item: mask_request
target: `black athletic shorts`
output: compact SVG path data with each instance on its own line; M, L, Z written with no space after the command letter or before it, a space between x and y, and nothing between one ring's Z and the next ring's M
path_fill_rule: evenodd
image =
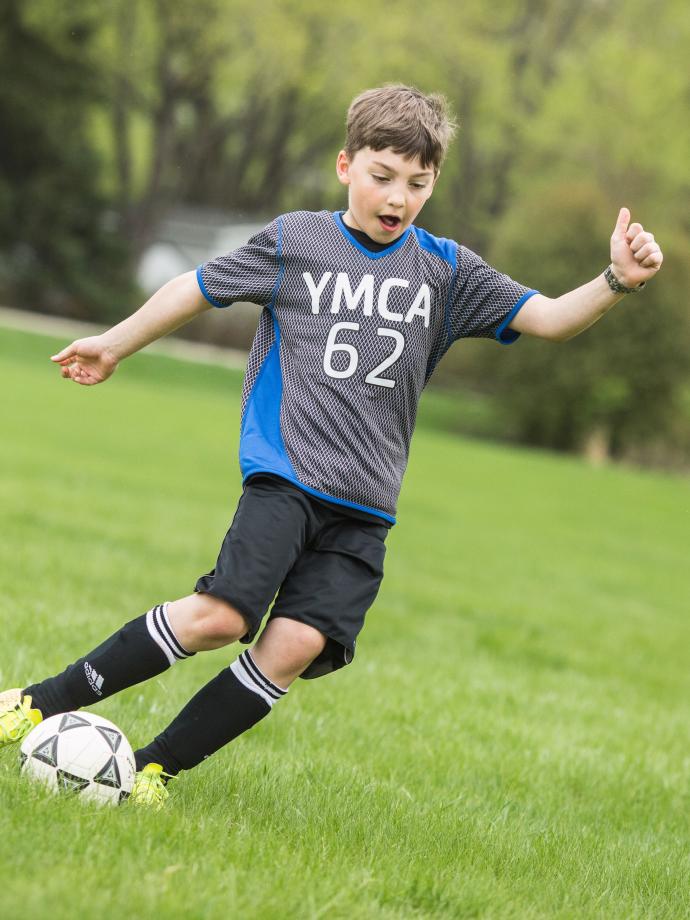
M305 678L318 677L350 663L354 656L356 638L363 626L365 614L375 599L383 576L385 541L389 528L386 522L358 512L356 517L334 504L316 499L288 482L275 477L256 475L247 480L231 526L225 537L214 570L198 579L194 590L226 600L243 615L248 624L248 632L239 640L247 644L255 638L264 616L275 597L270 617L287 617L314 627L328 638L322 654L300 675Z

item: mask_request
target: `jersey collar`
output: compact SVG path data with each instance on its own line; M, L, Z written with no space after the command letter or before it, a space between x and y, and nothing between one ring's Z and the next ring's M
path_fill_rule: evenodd
M349 242L362 253L371 259L379 259L399 250L405 243L413 227L408 227L398 240L394 244L387 248L378 252L372 252L362 245L349 231L349 229L342 219L343 211L337 211L332 214L337 226Z

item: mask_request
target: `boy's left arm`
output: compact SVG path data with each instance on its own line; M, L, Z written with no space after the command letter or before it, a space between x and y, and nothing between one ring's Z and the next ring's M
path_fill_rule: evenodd
M537 293L528 299L510 323L509 329L554 341L564 341L583 331L600 319L613 305L626 295L613 290L603 273L596 278L584 285L557 298L549 298ZM616 280L624 287L634 289L652 278L660 268L663 261L663 255L652 234L645 231L640 223L630 224L630 211L626 208L621 208L611 239L611 269Z

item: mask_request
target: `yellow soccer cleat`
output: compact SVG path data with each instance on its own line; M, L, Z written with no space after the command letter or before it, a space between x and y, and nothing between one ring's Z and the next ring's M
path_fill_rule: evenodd
M43 720L40 710L31 708L31 696L22 696L22 689L16 688L0 693L0 748L20 741L37 725Z
M162 766L152 762L136 773L134 785L129 799L134 805L152 808L154 810L161 810L169 796L165 780L171 777L164 772Z

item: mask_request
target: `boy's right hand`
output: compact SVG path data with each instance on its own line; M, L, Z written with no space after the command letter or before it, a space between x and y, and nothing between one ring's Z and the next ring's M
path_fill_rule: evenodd
M60 365L62 377L83 385L88 386L103 382L114 373L118 365L118 358L105 345L102 336L94 336L75 341L50 359Z

